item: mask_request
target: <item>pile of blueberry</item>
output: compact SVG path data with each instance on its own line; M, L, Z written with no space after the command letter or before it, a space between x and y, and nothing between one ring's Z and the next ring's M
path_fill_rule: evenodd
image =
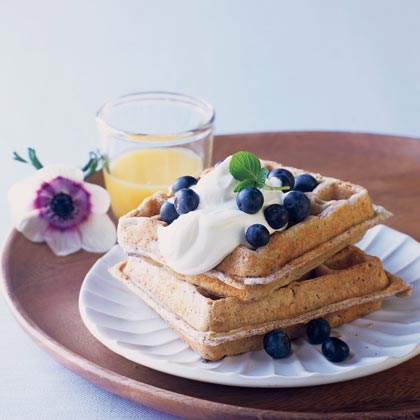
M309 215L311 204L309 198L304 194L313 190L318 184L315 178L309 174L304 174L300 175L295 178L291 172L283 168L277 168L268 173L267 179L271 180L284 187L289 187L291 191L286 195L283 204L274 204L267 206L264 210L264 215L266 220L270 227L277 230L282 228L290 222L295 223L301 222ZM264 199L262 192L257 188L252 187L242 189L237 195L236 202L239 209L244 212L250 214L255 214L263 207ZM261 224L253 224L247 228L245 235L248 243L255 248L266 246L270 239L270 235L268 229Z
M311 192L318 184L316 179L309 174L302 174L295 178L291 172L283 168L277 168L268 173L267 179L277 181L278 185L289 187L291 191L285 197L283 204L273 204L264 208L264 215L267 222L273 229L280 229L289 223L297 223L304 220L310 212L310 201L304 192ZM170 224L181 215L197 209L200 201L199 195L189 187L197 184L197 179L191 176L182 176L176 180L172 187L172 191L175 195L173 202L167 201L161 206L160 217L165 223ZM260 189L250 186L239 191L236 197L236 202L239 210L249 214L256 214L264 206L264 197ZM246 229L245 236L247 241L252 247L257 248L267 245L270 239L269 230L262 224L253 224Z
M185 214L196 209L198 207L200 200L199 195L193 190L189 188L197 183L197 179L191 176L182 176L176 180L172 187L172 192L175 194L174 203L167 201L162 205L160 212L160 218L169 225L182 214Z
M321 349L324 356L331 362L341 362L347 359L350 351L348 345L342 340L336 337L330 337L331 328L327 320L323 318L319 318L311 321L306 325L306 333L308 340L311 344L322 344ZM263 341L264 349L272 358L277 359L283 358L289 356L292 352L290 339L286 333L280 329L269 332L265 335Z

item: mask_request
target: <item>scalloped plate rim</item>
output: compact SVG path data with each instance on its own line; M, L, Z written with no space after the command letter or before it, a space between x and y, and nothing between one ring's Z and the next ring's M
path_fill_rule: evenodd
M416 344L409 352L401 356L384 355L385 360L375 363L359 366L331 364L336 367L341 367L344 369L331 373L307 372L303 375L285 376L276 374L255 376L232 372L215 372L210 369L197 369L197 367L189 367L187 362L172 362L167 360L154 358L147 355L138 350L133 350L119 347L118 342L105 337L98 329L96 324L87 313L85 305L84 294L93 272L109 258L109 254L116 251L114 247L94 264L85 277L79 295L79 310L84 323L92 335L112 351L134 362L155 370L168 374L198 381L223 385L245 387L277 388L314 386L335 383L360 378L392 368L420 354L420 343ZM420 250L420 243L406 234L383 225L379 225L369 230L366 235L374 235L373 239L369 241L368 246L372 245L376 236L381 232L411 239ZM400 244L391 253L391 254L402 245ZM275 362L284 363L286 359ZM146 307L148 306L138 298ZM219 361L207 363L219 363ZM120 283L115 279L116 284Z

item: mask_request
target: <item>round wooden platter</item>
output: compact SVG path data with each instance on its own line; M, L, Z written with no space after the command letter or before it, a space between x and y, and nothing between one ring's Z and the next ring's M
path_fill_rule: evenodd
M37 343L62 364L88 380L116 394L159 410L190 419L243 419L250 418L273 419L394 419L420 417L420 356L387 371L352 381L315 387L280 389L259 389L223 386L198 382L164 374L131 362L107 349L90 334L82 323L78 310L78 295L84 276L99 256L95 254L80 252L67 257L55 257L45 245L31 243L15 231L10 234L4 248L3 261L3 289L13 314L24 329ZM374 201L385 206L395 214L388 224L420 241L420 140L380 135L324 132L275 133L220 136L215 140L215 162L236 150L249 150L264 158L362 184L368 188Z

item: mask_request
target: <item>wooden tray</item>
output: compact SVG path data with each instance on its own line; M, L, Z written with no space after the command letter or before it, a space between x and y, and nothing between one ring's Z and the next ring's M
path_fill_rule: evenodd
M9 236L3 254L4 291L13 314L24 329L37 343L62 364L88 380L116 394L159 410L190 419L244 419L248 418L275 419L337 419L420 418L420 356L390 370L348 382L314 387L282 389L252 389L206 384L164 374L135 364L113 353L92 337L82 323L78 310L78 295L83 278L99 255L82 252L66 257L55 257L45 245L31 243L14 231ZM389 225L420 240L420 140L378 135L323 132L279 133L221 136L216 139L215 161L237 150L249 150L262 157L362 184L370 190L373 200L395 213Z

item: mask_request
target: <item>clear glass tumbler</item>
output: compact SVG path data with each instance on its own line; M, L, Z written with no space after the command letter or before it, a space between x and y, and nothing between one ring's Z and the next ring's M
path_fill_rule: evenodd
M107 161L104 170L105 185L110 195L112 210L117 218L137 207L147 197L158 191L166 191L176 178L185 175L197 176L206 168L210 166L213 148L213 126L215 115L213 108L204 100L176 93L166 92L141 92L120 97L105 104L98 111L96 120L100 135L100 148Z

